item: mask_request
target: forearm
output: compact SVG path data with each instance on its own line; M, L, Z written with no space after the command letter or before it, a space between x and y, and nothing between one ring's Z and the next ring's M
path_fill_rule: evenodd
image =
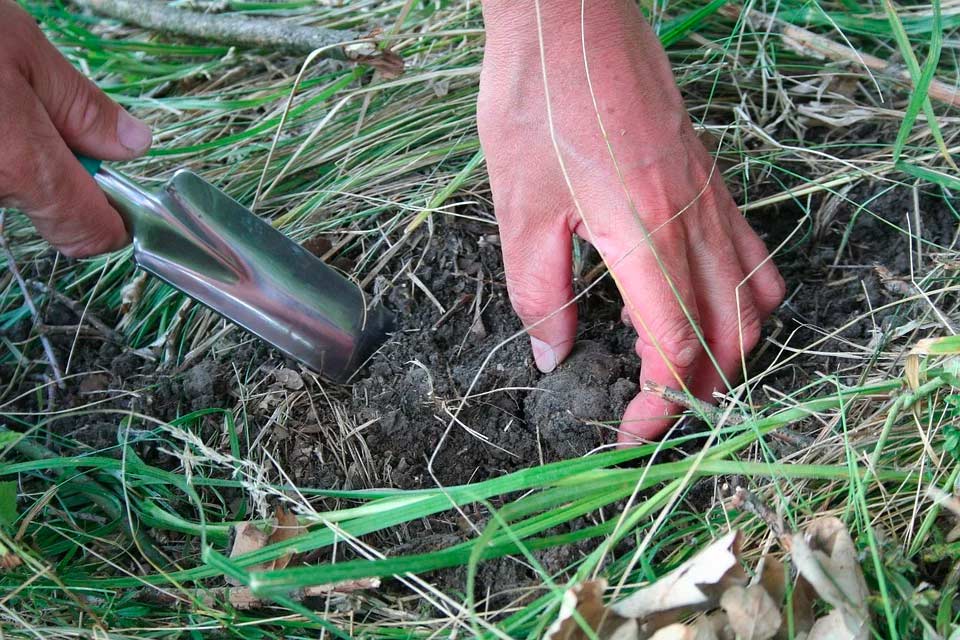
M534 89L530 83L542 84L541 63L545 63L550 93L555 100L577 100L578 96L593 94L597 97L601 110L625 108L623 104L609 104L611 98L630 95L635 103L629 109L637 118L637 126L655 139L661 130L671 137L688 126L683 103L668 60L659 40L640 13L636 5L628 0L595 0L583 3L572 0L487 0L483 6L486 29L485 73L493 72L499 79L514 77L515 85L500 95L529 96Z

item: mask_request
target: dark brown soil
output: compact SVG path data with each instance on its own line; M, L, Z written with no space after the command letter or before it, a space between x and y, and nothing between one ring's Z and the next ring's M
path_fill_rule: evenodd
M373 359L353 387L328 387L323 390L346 409L368 454L365 472L329 465L323 451L342 445L325 441L319 424L339 420L311 386L314 402L293 402L283 424L272 417L274 405L257 398L244 403L251 438L272 446L298 483L322 488L360 488L373 485L413 488L466 483L546 462L581 455L615 441L614 426L637 387L638 360L633 351L634 332L620 323L620 302L611 283L603 282L580 299L580 332L574 354L554 372L543 376L533 365L529 345L507 299L495 225L453 217L439 221L415 272L434 300L408 278L400 277L384 301L399 316L401 329ZM835 255L856 208L847 202L838 206L829 225L806 223L777 262L788 283L788 299L767 326L767 334L779 343L801 348L818 336L812 327L830 330L894 299L896 295L883 286L874 267L879 263L897 277L910 275L908 236L890 226L907 227L906 217L913 209L913 194L906 189L894 189L858 213L841 256ZM197 409L235 407L245 395L237 385L253 383L279 367L295 367L262 344L237 334L235 348L224 347L222 358L204 360L177 375L94 333L84 332L75 344L72 333L50 334L63 363L74 346L71 371L84 373L69 380L66 390L51 397L25 396L17 408L34 410L63 409L110 398L103 406L137 410L167 421ZM116 421L110 416L70 416L52 423L53 430L96 449L117 446ZM920 195L926 254L954 244L958 220L939 198ZM811 354L764 383L787 390L807 382L812 371L833 372L847 363ZM780 243L801 219L787 207L751 215L770 246ZM889 312L879 312L872 322L856 322L840 335L844 339L868 342L877 329L901 322ZM69 308L55 301L43 305L45 324L68 327L79 320ZM13 341L24 340L31 326L25 320L7 333ZM596 254L584 246L581 274L596 264ZM757 371L779 350L768 344L757 363ZM848 195L853 202L868 200L871 190ZM402 270L409 256L387 269Z
M242 454L258 457L251 447L267 448L299 485L333 490L382 486L416 488L467 483L555 460L583 455L616 439L612 429L637 387L638 360L633 351L633 331L620 323L620 303L609 281L599 285L580 300L580 335L574 354L553 373L542 376L533 365L528 342L523 335L511 340L521 329L507 299L495 225L455 218L438 220L414 274L436 300L432 301L412 279L401 275L384 300L401 318L401 329L372 360L352 388L308 385L293 391L267 375L281 367L296 368L260 343L237 335L214 357L175 374L95 334L83 333L75 346L71 370L85 374L70 379L66 390L49 396L31 393L16 403L19 410L43 411L81 406L95 400L110 399L100 406L135 410L166 420L209 407L242 408L247 423ZM910 275L909 237L889 225L904 227L913 207L913 193L899 188L873 201L868 211L841 203L826 225L809 222L777 260L788 284L788 298L765 330L775 343L802 348L820 335L813 327L830 330L896 298L873 269L879 263L896 276ZM49 423L52 431L109 455L118 455L118 415L72 415ZM955 244L958 220L939 198L920 195L926 254ZM829 356L807 355L762 382L786 392L808 383L816 372L841 373L849 363ZM444 547L465 537L453 519L438 518L408 526L401 538ZM478 583L479 598L489 584L501 589L529 583L533 576L521 563L509 559L485 564ZM781 242L801 218L788 206L750 216L771 247ZM879 312L872 321L859 321L842 333L842 339L868 344L878 328L896 327L900 317ZM211 417L197 423L200 434L210 446L228 449L220 421ZM55 302L44 305L44 322L67 326L79 320L69 308ZM180 462L154 443L137 450L147 462L174 467ZM581 552L570 549L539 554L550 571L559 571ZM773 342L761 350L753 365L763 371L780 349ZM62 363L66 361L74 335L51 335ZM581 277L597 262L596 254L584 247ZM7 333L15 343L29 335L26 321ZM848 195L860 203L882 187L878 184ZM445 573L442 582L462 589L462 572ZM697 500L706 509L714 498L709 486ZM389 266L387 272L403 272L409 255ZM837 250L854 214L847 244L838 259ZM407 548L396 538L397 553L428 550ZM0 368L0 379L9 380L14 371Z
M638 360L629 347L631 331L619 323L619 307L602 293L586 296L580 306L587 319L571 358L551 374L541 375L534 366L526 336L512 338L522 329L509 304L503 281L499 247L481 240L494 229L475 223L448 224L428 249L419 277L445 310L456 310L446 314L410 284L393 289L387 304L398 312L404 329L370 362L367 377L357 382L352 395L363 422L372 421L364 435L374 459L391 469L389 483L406 488L434 486L426 462L432 456L435 479L446 486L481 479L539 463L582 455L616 438L607 425L614 425L634 392ZM458 414L462 397L469 391L470 397Z

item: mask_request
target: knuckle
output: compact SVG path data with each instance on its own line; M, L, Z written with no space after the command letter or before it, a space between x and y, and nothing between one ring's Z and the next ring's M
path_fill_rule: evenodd
M519 293L512 293L511 298L512 306L519 317L529 324L541 319L549 314L551 310L545 296L537 293L525 292Z
M720 339L732 341L738 344L742 341L743 348L745 352L751 351L759 341L762 329L762 324L756 309L752 304L741 310L739 318L735 316L726 320L722 326Z
M774 268L770 277L767 286L761 288L761 294L764 295L764 301L770 310L777 308L783 301L786 295L786 283L779 271Z
M87 89L85 79L75 77L70 83L73 87L64 93L65 98L69 100L67 107L66 126L74 135L83 136L99 131L103 122L105 115L101 106L93 97Z
M88 257L108 252L113 248L114 244L110 238L100 235L93 235L81 238L65 243L61 243L57 247L60 252L67 257L76 259Z
M696 332L686 317L682 316L678 318L666 318L652 327L653 337L647 340L651 345L657 344L665 357L673 364L680 367L686 367L691 365L700 349L701 345Z

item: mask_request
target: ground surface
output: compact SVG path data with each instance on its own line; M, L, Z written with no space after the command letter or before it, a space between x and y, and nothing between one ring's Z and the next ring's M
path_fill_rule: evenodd
M633 331L620 322L620 302L608 278L580 298L580 340L568 361L546 376L534 368L528 344L507 299L495 224L480 220L449 217L437 220L430 235L424 228L421 254L391 266L398 275L383 300L400 317L400 328L350 387L333 387L317 382L259 342L234 332L221 348L179 372L156 364L92 332L50 334L60 359L79 373L54 395L27 394L18 401L18 409L70 408L86 404L139 411L169 421L197 409L242 407L247 423L245 456L263 447L299 486L332 489L394 487L407 489L462 484L551 461L584 455L614 442L616 422L636 390L639 362L632 349ZM902 296L882 283L876 265L901 278L910 274L909 236L892 228L907 226L914 211L914 193L902 187L875 198L866 212L855 206L888 187L878 182L836 204L828 225L817 230L785 206L755 212L750 220L773 248L797 229L777 260L788 284L788 298L766 326L766 341L751 361L751 374L764 376L754 388L765 390L756 403L803 386L819 373L843 374L848 363L836 340L851 341L867 352L898 325L898 315L883 311L866 320L864 314ZM52 431L118 457L120 432L113 416L92 412L52 421ZM953 244L957 218L941 202L918 194L925 251L929 255ZM74 327L80 318L66 306L55 301L44 308L44 322L50 326ZM597 255L585 244L578 265L578 289L597 273ZM856 319L834 339L782 367L791 352ZM138 453L148 460L178 469L179 459L152 445ZM216 445L218 422L209 420L200 435ZM40 260L26 276L41 278L45 264ZM29 328L26 321L9 333L14 341ZM837 254L842 234L849 229L842 254Z

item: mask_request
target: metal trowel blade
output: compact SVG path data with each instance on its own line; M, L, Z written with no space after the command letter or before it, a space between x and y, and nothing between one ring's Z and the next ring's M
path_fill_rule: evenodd
M392 315L380 306L369 308L359 287L215 187L190 171L180 171L157 191L147 191L112 169L100 167L94 177L113 205L122 214L132 236L136 264L334 382L346 382L382 343L394 326Z

